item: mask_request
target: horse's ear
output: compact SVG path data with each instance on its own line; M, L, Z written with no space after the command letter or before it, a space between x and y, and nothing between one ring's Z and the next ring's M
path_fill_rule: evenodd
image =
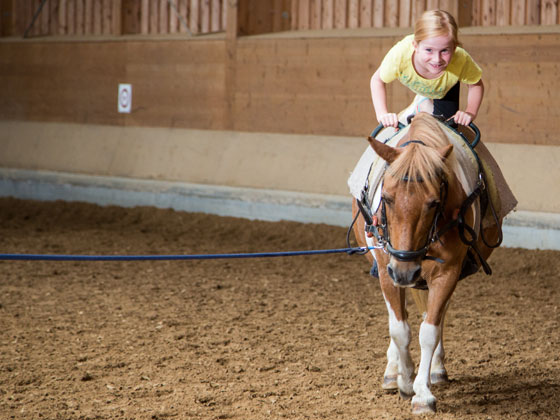
M399 154L399 150L390 146L389 146L384 143L379 141L372 137L368 137L368 140L371 146L378 156L379 155L385 161L390 164L397 158Z
M443 158L444 160L448 158L451 153L453 149L453 145L451 144L448 145L443 147L438 150L440 154Z

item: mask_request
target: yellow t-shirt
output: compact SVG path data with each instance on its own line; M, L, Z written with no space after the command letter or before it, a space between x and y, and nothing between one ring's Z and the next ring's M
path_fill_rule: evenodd
M417 94L432 99L442 99L446 94L458 81L467 84L476 84L481 78L482 72L480 68L467 52L463 48L457 47L448 66L441 76L435 79L425 79L416 72L413 66L412 57L414 50L413 41L415 35L408 35L392 47L383 60L380 67L380 77L383 82L389 83L397 79L404 85Z

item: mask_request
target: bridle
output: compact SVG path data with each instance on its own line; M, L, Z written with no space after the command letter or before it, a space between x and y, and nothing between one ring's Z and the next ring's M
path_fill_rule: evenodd
M364 210L368 209L369 216L366 220L366 232L373 234L378 244L373 248L382 249L388 254L401 261L414 261L420 259L424 260L428 259L443 263L442 259L427 255L429 249L432 243L436 242L448 229L444 228L438 231L437 225L442 218L445 207L448 194L448 180L444 173L440 172L439 202L435 210L429 231L423 246L416 250L401 250L394 248L391 242L387 216L386 201L382 196L380 203L380 223L374 223L374 218L370 211L371 207L368 202L367 194L363 191L361 200L357 201L362 214L366 213ZM400 181L409 182L424 182L423 178L411 179L406 176ZM411 140L402 144L400 147L405 147L412 143L424 145L426 144L418 140Z

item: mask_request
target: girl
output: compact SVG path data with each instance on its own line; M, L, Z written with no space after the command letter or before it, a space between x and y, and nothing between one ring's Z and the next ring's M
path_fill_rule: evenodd
M379 67L372 77L370 85L373 103L378 121L385 126L397 127L399 120L398 114L387 111L386 84L397 79L417 95L411 106L401 113L400 121L405 124L407 117L421 111L428 112L446 119L453 118L457 124L468 125L475 119L481 104L484 92L480 68L460 45L457 34L458 30L455 19L447 12L440 10L425 11L415 25L414 34L406 37L395 45L387 54ZM459 92L460 82L469 85L466 111L459 111Z

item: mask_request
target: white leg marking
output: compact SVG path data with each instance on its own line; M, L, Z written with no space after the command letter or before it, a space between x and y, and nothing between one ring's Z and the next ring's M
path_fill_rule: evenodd
M447 372L444 365L445 357L445 353L443 343L443 319L439 331L439 340L433 356L432 361L430 372L430 378L432 384L444 383L448 382Z
M387 352L388 360L387 370L389 370L391 361L390 357L394 358L395 352L398 357L398 387L401 392L409 396L413 394L413 383L414 365L411 358L409 350L410 340L410 327L406 321L399 321L386 298L385 300L389 316L389 328L391 339L391 344ZM390 348L394 344L394 349Z
M415 394L412 402L413 410L424 411L422 412L435 410L435 399L430 390L430 371L433 354L436 347L439 341L439 326L428 324L425 320L420 327L419 337L421 352L421 358L416 378L413 386Z

